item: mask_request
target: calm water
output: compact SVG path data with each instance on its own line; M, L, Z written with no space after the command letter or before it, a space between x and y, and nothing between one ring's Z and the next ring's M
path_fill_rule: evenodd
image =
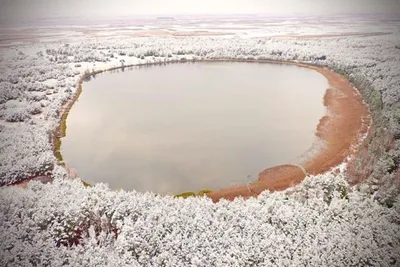
M262 170L272 166L296 161L312 144L315 139L315 130L319 120L325 113L322 99L328 84L326 78L317 72L295 66L253 63L221 63L188 63L136 68L130 70L102 73L83 85L83 92L71 110L67 120L67 136L62 139L62 154L66 163L77 170L82 179L89 182L106 182L113 188L134 189L140 191L152 191L158 193L177 193L185 191L196 191L206 188L216 189L246 182L249 174L254 181Z

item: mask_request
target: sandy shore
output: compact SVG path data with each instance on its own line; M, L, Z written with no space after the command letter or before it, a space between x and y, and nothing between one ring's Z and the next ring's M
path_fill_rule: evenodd
M206 194L215 202L222 198L231 200L238 196L247 197L256 196L265 190L275 191L285 189L299 183L305 178L306 174L320 174L325 172L345 161L347 157L352 155L357 151L360 139L367 131L371 121L368 108L363 102L362 97L346 78L326 68L319 67L305 64L289 62L278 62L263 60L257 62L293 64L302 67L315 70L325 76L328 81L329 85L324 97L324 104L328 110L327 115L321 118L316 130L316 135L325 142L326 145L310 158L301 166L290 165L290 164L272 167L261 172L257 180L252 184L222 189Z

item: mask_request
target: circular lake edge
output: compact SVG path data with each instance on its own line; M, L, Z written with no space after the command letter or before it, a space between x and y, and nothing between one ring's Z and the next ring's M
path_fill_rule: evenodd
M286 164L272 167L260 172L258 179L253 184L224 188L204 194L215 202L222 198L230 200L240 196L245 198L256 196L265 190L275 191L286 189L300 183L308 174L315 175L324 173L344 162L350 161L365 138L369 133L370 126L372 122L369 110L358 90L343 76L327 68L316 65L294 61L285 61L261 59L212 59L190 60L185 59L163 62L157 62L136 64L114 67L85 74L78 80L76 94L62 106L60 113L60 123L53 132L52 137L53 152L57 159L59 164L65 167L72 179L78 177L75 170L64 163L60 152L61 140L66 134L66 122L69 112L82 92L82 83L93 75L122 68L183 63L198 62L232 62L263 63L293 65L314 70L320 73L327 79L329 86L324 95L324 105L327 110L327 114L321 118L316 128L316 135L328 145L316 152L301 165ZM24 185L38 177L33 177L20 181L19 185ZM87 187L92 185L81 180Z

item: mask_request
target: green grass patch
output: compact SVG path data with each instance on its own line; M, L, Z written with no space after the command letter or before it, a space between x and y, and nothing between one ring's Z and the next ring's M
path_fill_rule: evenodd
M85 187L92 187L92 185L82 180L81 181Z
M178 198L183 198L185 199L189 197L202 197L206 195L207 193L211 193L213 191L209 189L202 189L204 190L200 190L197 194L191 191L184 192L179 194L177 194L173 197Z
M55 142L55 146L54 151L55 151L55 155L58 161L62 164L63 162L63 158L60 151L61 145L61 141L58 137Z
M179 198L183 198L185 199L189 197L194 197L197 195L193 192L189 191L190 192L184 192L180 194L175 195L174 197Z

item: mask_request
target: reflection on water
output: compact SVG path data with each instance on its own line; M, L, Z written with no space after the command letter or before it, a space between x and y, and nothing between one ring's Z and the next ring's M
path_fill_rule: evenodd
M67 136L62 139L62 154L66 163L76 169L84 181L92 182L107 182L113 188L134 189L140 191L152 191L158 193L178 193L184 191L196 191L206 188L216 189L246 182L249 174L256 180L259 172L269 167L294 161L310 147L315 138L314 133L319 120L325 113L322 98L328 83L324 76L311 70L289 65L246 63L209 62L173 64L166 66L152 66L98 75L90 81L83 84L83 92L71 110L67 120Z

